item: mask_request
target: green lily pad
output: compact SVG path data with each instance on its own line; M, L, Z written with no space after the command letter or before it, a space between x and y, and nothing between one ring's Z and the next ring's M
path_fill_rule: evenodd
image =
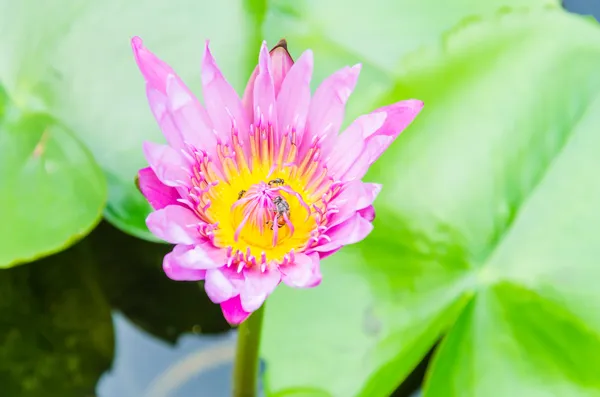
M35 259L61 250L86 234L100 220L106 197L106 184L102 172L87 149L62 125L54 118L44 113L20 112L4 92L0 90L0 207L2 211L2 221L0 225L0 269Z
M505 13L460 25L436 45L419 50L398 65L403 72L376 105L412 97L424 100L426 106L419 118L372 168L366 179L384 184L376 205L375 231L366 241L323 261L324 283L313 291L278 290L268 304L262 352L267 362L267 391L270 396L328 395L333 396L387 396L445 333L427 375L424 396L496 396L521 395L588 396L600 394L600 382L595 370L600 364L600 295L595 282L600 276L597 260L600 253L600 184L596 175L600 165L600 29L596 23L556 10Z

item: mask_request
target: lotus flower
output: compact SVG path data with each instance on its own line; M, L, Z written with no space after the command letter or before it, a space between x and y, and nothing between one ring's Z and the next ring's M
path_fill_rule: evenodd
M308 49L294 63L283 40L269 52L264 42L261 47L257 66L250 78L242 101L221 73L206 43L201 71L204 107L170 67L145 48L140 37L131 40L136 61L145 79L149 105L167 141L167 145L145 142L143 148L149 167L139 171L139 188L154 209L147 219L147 227L156 237L176 245L163 261L164 272L173 280L204 281L205 291L213 302L220 304L226 320L238 325L260 306L281 282L297 288L315 287L321 282L320 261L346 245L361 241L371 232L374 216L373 203L382 185L361 181L369 167L413 120L424 105L419 100L409 100L386 106L358 118L340 134L346 103L357 82L361 65L341 69L324 80L311 97L310 85L313 68L313 53Z

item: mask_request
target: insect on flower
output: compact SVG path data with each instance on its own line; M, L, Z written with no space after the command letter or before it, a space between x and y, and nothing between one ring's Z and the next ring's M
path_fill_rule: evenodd
M166 145L145 142L143 148L149 166L139 171L139 188L154 209L146 221L149 230L158 237L176 246L164 259L163 270L173 280L204 281L205 290L212 301L220 304L225 317L231 324L239 324L258 309L281 281L293 287L306 288L317 286L321 282L320 261L346 245L362 241L371 231L375 213L372 205L381 188L378 184L360 181L369 167L413 120L423 107L421 100L407 100L383 107L360 117L340 134L346 103L357 81L361 65L343 68L324 80L311 97L310 84L313 68L313 53L307 49L294 64L284 39L269 52L264 42L242 100L224 78L206 43L201 72L204 107L170 67L145 48L140 37L131 41L136 61L145 79L149 106L167 140Z
M274 214L275 222L279 228L283 227L289 219L290 215L290 209L289 205L285 199L281 196L278 196L273 199L273 203L275 206ZM270 229L273 229L273 222L268 222L272 225Z

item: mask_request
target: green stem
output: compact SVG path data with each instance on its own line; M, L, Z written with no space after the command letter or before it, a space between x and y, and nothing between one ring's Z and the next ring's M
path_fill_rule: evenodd
M265 302L261 307L250 315L238 328L237 346L233 374L233 386L232 397L256 397L258 392L257 388L259 361L259 349L262 324Z

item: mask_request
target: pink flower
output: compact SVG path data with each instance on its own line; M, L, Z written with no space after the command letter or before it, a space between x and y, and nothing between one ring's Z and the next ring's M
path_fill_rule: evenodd
M143 46L142 40L136 36L131 42L137 63L146 81L146 91L151 109L167 140L167 145L145 142L143 148L149 167L139 171L139 188L155 210L147 219L147 226L154 235L176 246L164 259L163 269L172 280L203 280L207 294L213 302L220 304L225 317L231 324L239 324L260 307L281 281L292 287L305 288L317 286L321 281L320 260L346 245L361 241L371 232L374 216L373 203L382 185L360 181L370 166L412 121L423 107L419 100L401 101L357 118L346 130L338 135L344 116L345 105L357 82L361 66L346 67L329 76L311 97L310 84L313 67L313 53L307 49L294 64L283 40L270 53L264 42L260 51L259 62L249 81L242 100L224 78L206 44L201 74L205 106L201 104L171 68Z

